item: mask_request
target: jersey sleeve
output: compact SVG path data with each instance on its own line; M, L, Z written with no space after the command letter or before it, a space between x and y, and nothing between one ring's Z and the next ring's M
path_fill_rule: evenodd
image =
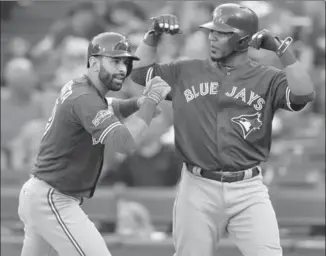
M303 109L306 105L308 103L299 104L295 104L291 103L291 91L288 85L286 75L284 71L279 71L274 77L272 81L273 93L273 102L273 106L275 110L279 108L281 108L290 111L299 111Z
M114 114L112 107L108 107L104 102L99 99L97 95L91 94L85 94L80 96L74 100L73 110L78 119L83 127L92 135L94 142L104 144L104 140L108 134L118 127L122 125L118 118Z

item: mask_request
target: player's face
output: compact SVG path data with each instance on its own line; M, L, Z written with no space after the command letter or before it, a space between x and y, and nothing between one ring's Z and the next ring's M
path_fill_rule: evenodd
M228 44L228 42L233 33L228 33L217 31L211 30L209 34L210 48L210 52L212 61L219 61L223 59L231 53L232 51L231 47Z
M119 91L121 88L126 77L128 64L131 60L128 58L118 57L114 58L108 57L103 57L100 62L99 79L109 90L115 91Z

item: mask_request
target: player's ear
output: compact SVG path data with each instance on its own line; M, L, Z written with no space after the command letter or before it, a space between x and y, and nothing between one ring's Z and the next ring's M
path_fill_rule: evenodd
M99 71L100 69L100 63L99 61L96 57L92 56L91 56L88 61L89 61L89 66L95 71Z

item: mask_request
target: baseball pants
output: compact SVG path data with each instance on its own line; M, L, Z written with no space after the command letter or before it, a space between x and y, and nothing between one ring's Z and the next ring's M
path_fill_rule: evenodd
M103 238L97 229L80 207L80 199L63 194L44 182L35 177L31 177L23 186L20 193L18 212L21 220L24 224L25 236L21 256L51 256L55 255L64 256L111 256L109 251Z
M225 183L212 180L197 176L188 171L186 166L183 165L182 175L174 205L173 220L173 233L175 248L175 256L214 256L218 255L217 249L219 240L224 237L228 237L239 249L244 256L282 256L282 249L280 245L280 241L278 225L274 210L270 200L267 187L263 183L263 178L261 174L252 178L232 183Z

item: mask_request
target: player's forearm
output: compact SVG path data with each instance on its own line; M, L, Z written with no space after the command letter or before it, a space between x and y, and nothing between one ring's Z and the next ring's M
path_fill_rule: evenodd
M104 144L111 149L116 152L127 154L132 154L137 148L137 146L143 135L147 130L156 110L156 103L149 99L145 99L140 108L138 113L125 122L124 125L117 127L109 134L105 137Z
M152 31L148 32L147 32L145 36L143 41L141 41L135 53L140 59L140 61L134 62L134 67L131 76L130 76L133 81L134 82L140 85L141 85L145 86L147 81L148 71L155 63L157 59L157 46L159 42L160 38L161 37L157 35Z
M151 65L156 62L157 58L157 46L160 39L160 37L153 34L153 32L148 32L145 36L143 41L141 41L135 53L135 55L139 57L141 61L138 61L134 62L134 68L139 68Z
M303 65L297 60L289 49L287 49L279 58L283 66L286 73L289 88L294 95L301 96L309 95L313 93L314 91L313 83L312 82L307 71Z
M138 112L132 117L123 124L126 126L134 140L138 143L142 136L146 131L150 124L154 116L156 110L156 106L157 106L155 102L149 99L145 99L140 108Z
M132 98L130 99L113 99L112 102L112 106L116 115L120 115L122 118L126 118L133 114L134 113L139 110L138 99L140 98Z

